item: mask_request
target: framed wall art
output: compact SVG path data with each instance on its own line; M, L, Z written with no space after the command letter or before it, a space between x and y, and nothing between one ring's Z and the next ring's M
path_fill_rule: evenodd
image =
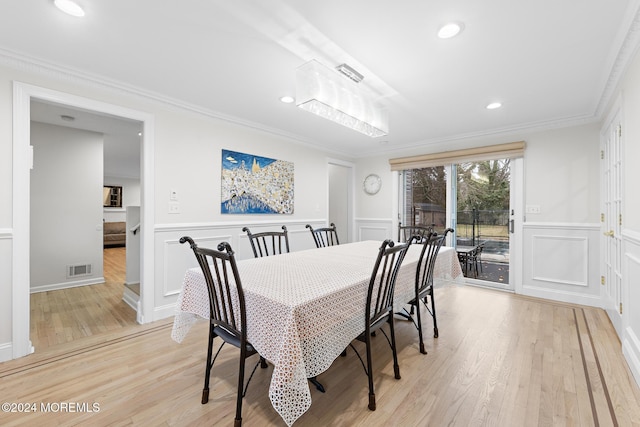
M292 214L294 206L294 164L290 162L222 149L221 214Z

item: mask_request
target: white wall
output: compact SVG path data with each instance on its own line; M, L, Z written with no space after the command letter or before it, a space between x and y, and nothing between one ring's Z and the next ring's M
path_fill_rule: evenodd
M599 134L600 126L598 122L593 124L526 135L525 168L525 204L540 206L540 214L526 214L526 222L541 222L598 223L600 211L599 206L599 173L600 163Z
M523 269L521 283L517 291L523 294L550 299L601 307L599 275L600 205L599 163L600 159L599 136L600 124L585 125L531 134L526 137L527 146L524 159L525 174L524 205L540 205L540 214L525 213L523 229Z
M395 238L398 208L397 174L390 172L388 160L393 158L524 140L526 144L524 159L524 205L535 204L541 207L540 214L526 215L520 245L523 255L523 271L515 278L516 291L523 294L596 306L600 304L598 259L599 252L599 123L550 130L455 141L440 144L428 145L373 158L357 160L357 175L360 183L368 173L378 173L383 179L382 191L374 196L368 196L360 190L357 205L357 235L380 239ZM576 264L543 249L543 243L555 245L559 249L568 250L579 244L580 254L584 256Z
M31 172L31 246L31 291L35 292L103 282L102 219L103 138L102 134L41 123L31 122L31 141L34 152L34 166ZM92 270L89 276L67 277L67 266L91 264Z
M398 237L395 230L397 207L397 183L395 176L390 170L389 158L398 156L391 155L360 159L356 163L356 184L355 189L356 207L355 232L356 240L381 240ZM369 195L363 191L363 181L368 174L376 174L380 176L382 181L380 191L374 195Z

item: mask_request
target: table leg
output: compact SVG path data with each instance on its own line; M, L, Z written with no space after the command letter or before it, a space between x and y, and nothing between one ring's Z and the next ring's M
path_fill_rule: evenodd
M317 377L310 377L312 378L308 378L309 382L316 386L317 390L318 390L323 393L325 393L325 391L324 387L317 379Z

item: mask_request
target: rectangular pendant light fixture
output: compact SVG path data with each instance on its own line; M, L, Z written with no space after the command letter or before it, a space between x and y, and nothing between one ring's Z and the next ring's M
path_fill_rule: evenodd
M298 107L362 133L371 137L380 137L388 134L388 114L386 108L374 99L373 95L365 88L359 85L355 77L361 80L363 76L344 63L340 67L349 71L350 75L346 73L342 74L335 70L328 68L313 59L299 67L296 74L296 102Z

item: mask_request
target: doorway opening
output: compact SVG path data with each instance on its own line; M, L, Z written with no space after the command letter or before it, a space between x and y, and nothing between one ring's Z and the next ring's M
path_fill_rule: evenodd
M354 164L334 159L330 159L328 163L328 225L333 222L336 226L339 242L346 243L354 241L353 234L353 214L354 210L353 203Z
M31 109L32 101L56 104L102 116L138 122L142 127L142 135L138 140L138 151L141 143L140 170L140 256L140 299L137 306L136 322L145 323L153 320L153 261L154 257L153 238L154 209L153 186L153 116L134 110L19 82L14 82L13 113L13 209L14 243L12 249L12 338L12 357L17 358L30 354L35 350L30 339L30 316L31 222L31 189L30 178L33 152L30 145Z
M30 338L35 348L40 349L135 324L139 289L140 253L139 236L129 232L140 220L140 136L143 128L141 122L106 116L60 104L31 100L31 130L30 143L34 153L33 165L30 174L31 229L30 254Z

